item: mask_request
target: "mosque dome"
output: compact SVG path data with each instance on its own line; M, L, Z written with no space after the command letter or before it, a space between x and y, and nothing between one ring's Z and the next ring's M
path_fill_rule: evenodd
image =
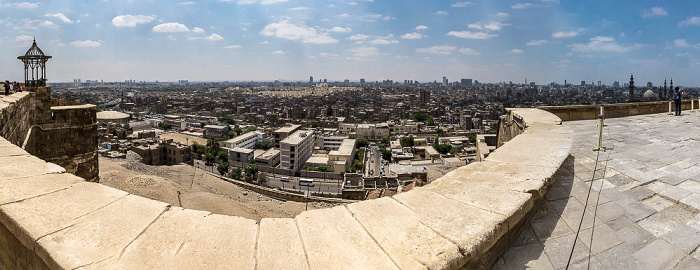
M651 90L646 90L648 91L644 92L643 97L646 99L651 99L656 98L656 94Z

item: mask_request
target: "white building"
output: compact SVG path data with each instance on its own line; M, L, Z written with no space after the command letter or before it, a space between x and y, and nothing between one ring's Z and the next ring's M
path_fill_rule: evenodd
M311 157L313 144L313 131L300 130L288 136L284 140L280 141L280 167L284 169L290 169L294 171L297 171L303 168L304 163Z
M222 142L223 147L230 148L235 148L237 147L249 149L254 149L257 142L263 142L263 137L264 133L256 131L252 131L247 133L243 134L231 139Z
M348 139L348 137L346 136L325 136L323 137L322 138L322 144L321 148L324 149L338 150L343 142L343 140Z

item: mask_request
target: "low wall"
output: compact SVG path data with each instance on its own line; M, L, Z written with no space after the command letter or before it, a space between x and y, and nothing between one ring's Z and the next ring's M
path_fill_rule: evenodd
M657 102L620 103L616 104L590 105L558 106L544 106L538 108L554 114L563 121L583 120L596 119L600 112L600 106L604 107L605 118L614 118L631 116L635 115L650 114L669 112L669 101L659 101ZM699 109L700 101L696 100L691 100L686 99L682 101L681 110ZM671 109L675 110L673 102ZM691 101L694 103L691 107Z
M0 246L0 269L24 268L25 263L44 264L51 269L245 269L487 269L532 212L534 203L543 197L554 174L569 154L571 146L571 129L561 125L558 117L538 109L515 109L510 112L523 119L528 128L491 154L483 161L458 168L428 185L390 197L304 212L293 218L264 218L259 222L239 217L221 215L175 207L95 183L86 182L28 153L0 137L0 223L16 240L13 246ZM12 238L7 232L3 238Z

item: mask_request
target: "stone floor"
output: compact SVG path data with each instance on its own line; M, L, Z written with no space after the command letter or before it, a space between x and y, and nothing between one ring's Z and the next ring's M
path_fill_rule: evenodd
M591 151L597 142L597 120L575 121L563 123L573 128L576 135L571 155L557 174L557 180L550 188L546 198L518 237L495 264L493 269L562 269L566 267L586 201L589 188L592 184L592 191L572 258L570 269L586 269L589 265L589 249L593 230L593 243L590 249L590 269L700 269L700 212L700 112L685 112L681 117L675 117L665 114L644 115L606 120L603 145L610 150L600 153L597 171L596 166L597 152ZM596 213L596 201L600 192L599 202Z

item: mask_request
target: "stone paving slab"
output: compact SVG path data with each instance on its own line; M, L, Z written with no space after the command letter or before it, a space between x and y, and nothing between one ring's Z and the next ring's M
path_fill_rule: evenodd
M257 269L309 269L303 245L294 219L278 218L263 218L260 222L260 226L257 250Z
M593 181L596 153L590 150L597 142L597 120L563 122L572 129L574 138L570 157L564 163L562 170L569 173L559 173L546 194L544 205L537 206L537 212L527 226L529 234L536 234L538 245L534 243L512 245L493 268L504 269L506 265L511 269L524 267L543 260L542 253L556 270L565 267L582 214L586 210L586 216L597 216L590 269L700 269L700 254L697 250L700 243L700 169L697 154L700 150L700 112L690 112L680 117L672 117L665 114L645 115L611 119L605 119L610 131L605 130L604 145L613 152L601 152L599 168L608 160L604 179ZM588 267L587 255L593 219L585 216L570 269ZM591 196L595 198L602 183L601 200L596 213L594 200L584 211L585 200L591 183L593 187ZM602 173L595 172L595 179L603 178ZM516 258L512 249L524 255ZM579 250L579 242L585 250Z

